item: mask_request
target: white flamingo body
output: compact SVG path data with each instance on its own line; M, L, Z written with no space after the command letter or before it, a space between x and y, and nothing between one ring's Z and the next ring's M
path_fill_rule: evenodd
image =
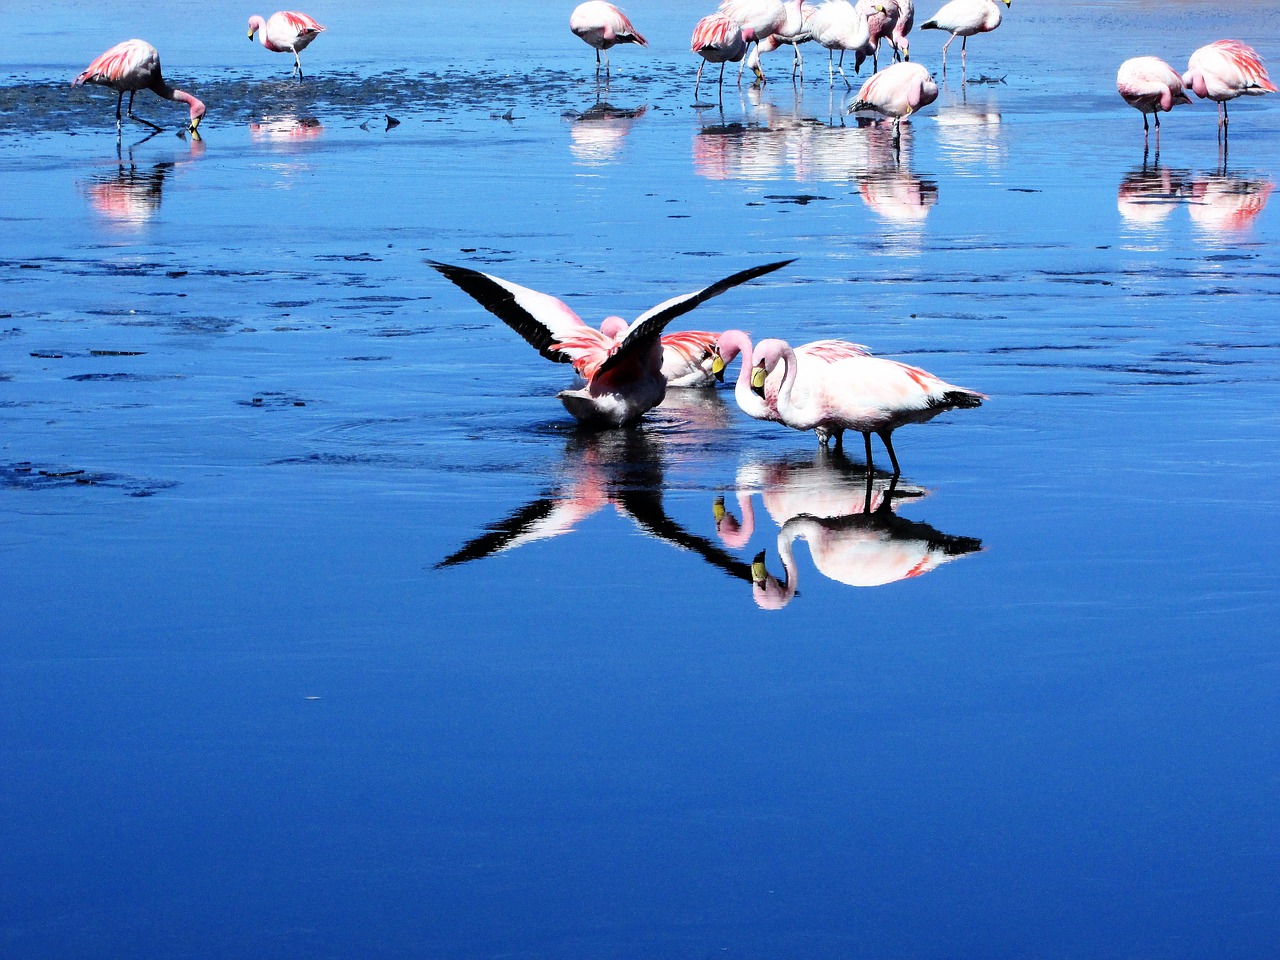
M607 317L599 329L588 326L567 304L555 297L464 267L428 261L430 265L523 337L548 360L571 363L586 385L557 394L568 411L580 422L591 427L630 426L665 398L668 381L664 373L663 329L670 321L737 285L785 266L790 260L744 270L693 293L674 297L646 311L631 324L619 317ZM709 361L711 334L696 332L672 346L686 360L682 368L676 360L671 361L677 376L694 376L689 360Z
M834 53L838 50L841 54L838 68L847 87L851 87L844 73L842 65L845 52L854 52L864 58L871 50L868 20L847 0L828 0L814 10L809 19L809 31L813 41L829 51L829 83L834 84Z
M301 78L302 72L299 54L326 28L307 14L295 11L278 11L265 19L259 15L250 16L248 23L248 36L252 41L256 34L261 45L271 52L292 53L295 57L295 71Z
M723 0L719 7L718 12L736 21L744 31L749 30L758 47L761 42L777 35L778 40L771 42L768 49L774 49L782 42L798 43L804 31L804 0ZM752 51L745 65L751 67L759 80L764 83L765 77L759 65L759 49ZM801 63L799 51L796 45L793 72Z
M774 401L781 423L798 430L815 430L824 444L832 434L840 447L845 429L861 432L866 442L868 469L871 469L870 433L880 436L890 456L896 477L900 470L890 437L894 430L907 424L926 422L946 410L979 406L985 395L948 383L917 367L855 351L830 361L799 355L783 340L763 340L757 347L757 370L768 376L780 365L785 370Z
M921 29L937 29L947 32L951 35L942 47L943 70L945 74L947 48L957 36L962 37L962 65L966 59L967 37L995 30L1001 24L1003 15L997 0L952 0L921 25ZM1007 7L1011 6L1011 0L1000 0Z

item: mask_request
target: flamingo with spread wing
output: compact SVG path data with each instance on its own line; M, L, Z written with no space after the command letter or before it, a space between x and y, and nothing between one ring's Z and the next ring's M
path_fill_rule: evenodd
M674 334L669 345L661 335L668 323L727 290L792 263L788 260L754 267L732 275L695 292L674 297L644 312L631 325L617 315L606 318L598 329L589 326L566 304L557 298L466 267L426 261L435 269L518 333L544 357L555 362L570 363L587 385L558 395L571 414L583 425L593 427L616 427L632 425L664 399L669 381L680 382L680 370L692 377L689 360L707 364L709 374L716 334Z

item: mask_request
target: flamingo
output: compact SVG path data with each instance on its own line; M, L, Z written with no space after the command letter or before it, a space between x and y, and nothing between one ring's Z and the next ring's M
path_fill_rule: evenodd
M893 29L891 38L895 51L895 60L900 56L903 61L910 61L908 36L914 24L914 5L913 0L897 0L899 15Z
M884 444L892 462L894 478L902 473L891 441L891 432L904 424L924 422L949 409L979 407L986 395L945 382L922 369L855 350L832 361L810 355L799 355L784 341L772 338L759 343L752 387L763 391L769 375L781 364L785 371L774 399L781 423L799 430L814 429L825 446L833 434L840 450L846 428L863 433L868 471L872 469L871 433L876 433Z
M751 27L744 28L728 16L717 13L702 18L695 26L691 41L691 51L700 55L704 61L699 65L695 82L695 103L698 99L698 90L703 69L708 62L720 64L719 86L722 98L724 62L740 62L745 54L748 43L755 38Z
M860 58L856 60L855 72L859 67L870 44L870 33L868 21L848 0L828 0L814 10L808 21L809 31L814 41L829 51L829 85L834 86L834 52L838 49L841 53L839 69L847 88L852 89L843 70L843 58L846 51L856 51ZM882 5L876 4L882 10Z
M1240 41L1227 39L1215 42L1197 49L1189 59L1187 72L1182 75L1182 84L1199 98L1214 100L1218 105L1220 132L1225 137L1228 124L1226 102L1242 95L1254 96L1277 92L1277 88L1270 80L1262 60L1255 50Z
M946 71L946 50L957 35L962 37L962 71L965 67L967 38L974 35L995 30L1002 22L1002 12L996 0L952 0L921 25L921 29L935 29L948 31L951 35L942 48L944 75ZM1011 0L999 0L1007 7L1011 7Z
M295 71L300 79L303 75L299 55L325 28L307 14L294 11L278 11L265 20L259 15L250 16L248 23L248 37L252 42L256 32L262 46L273 52L292 52L295 57Z
M121 127L121 111L123 92L130 92L127 117L160 132L162 128L148 120L135 116L132 111L134 95L139 90L148 89L165 99L189 105L189 133L198 137L197 128L206 111L205 105L190 93L172 87L163 79L158 51L151 44L139 39L130 39L114 46L99 56L72 82L73 86L89 83L107 86L117 90L118 94L116 117L118 133Z
M548 360L570 363L587 382L584 388L561 391L559 396L568 411L581 423L590 427L615 427L631 425L664 399L668 384L661 332L670 321L738 285L788 265L791 259L743 270L695 292L671 298L645 312L629 325L621 317L607 317L599 330L587 326L567 304L556 298L469 268L428 261L426 262L518 333Z
M881 39L888 37L895 50L895 60L899 59L896 43L893 37L900 15L900 11L896 0L858 0L855 9L867 20L869 35L868 45L873 62L873 70L878 70L878 50ZM855 61L855 70L858 71L866 56L860 53Z
M871 110L893 119L893 140L896 147L900 134L899 127L901 119L934 102L939 92L937 84L927 69L918 63L902 62L893 64L876 73L865 82L855 100L848 108L849 114L861 110Z
M1148 144L1149 129L1147 113L1154 115L1158 155L1160 126L1158 111L1169 112L1175 105L1192 103L1185 93L1182 78L1168 63L1154 56L1143 56L1126 60L1120 67L1117 74L1117 89L1124 101L1142 113L1144 125L1144 147Z
M736 21L745 30L750 29L757 47L744 65L750 65L760 83L765 83L766 79L759 64L759 44L777 34L780 39L770 42L765 52L774 49L782 43L794 41L793 77L797 68L803 68L798 46L799 39L804 30L804 0L722 0L718 12Z
M603 0L588 0L575 8L571 15L569 24L572 32L596 50L596 70L598 75L601 62L601 52L619 43L636 43L647 48L648 42L634 27L629 19L619 8ZM609 74L609 62L607 52L604 58L605 72Z
M855 587L875 587L924 575L946 562L982 549L981 540L944 534L927 524L908 520L893 513L889 498L876 510L838 518L794 517L782 526L776 543L786 581L780 581L767 572L764 550L755 557L752 566L753 598L762 609L781 609L797 594L799 568L795 561L793 543L800 538L809 544L811 557L817 570L832 581Z

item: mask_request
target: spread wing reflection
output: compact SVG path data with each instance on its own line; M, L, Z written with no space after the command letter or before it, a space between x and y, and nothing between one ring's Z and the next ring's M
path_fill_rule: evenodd
M481 559L534 542L570 533L585 519L610 504L649 536L701 556L706 562L745 582L751 582L751 564L734 557L707 538L688 531L668 514L663 504L664 473L662 449L664 442L657 434L643 429L574 435L566 445L564 460L565 480L549 492L489 526L487 530L435 565L439 569Z
M751 498L757 493L778 530L776 548L784 571L776 577L767 568L767 549L757 553L752 564L753 600L764 609L781 609L797 595L798 573L793 542L805 539L816 568L831 580L853 586L877 586L925 574L943 563L981 549L981 540L943 534L926 524L899 517L894 511L900 501L925 497L924 488L898 482L886 474L869 473L837 451L822 451L812 460L787 459L765 464L747 464L739 471L736 495L741 520L726 509L722 497L715 505L717 533L727 546L738 549L748 546L757 525Z

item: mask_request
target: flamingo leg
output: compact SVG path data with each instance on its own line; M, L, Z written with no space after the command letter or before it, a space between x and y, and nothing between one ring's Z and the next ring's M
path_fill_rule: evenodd
M851 90L851 85L847 79L847 77L843 70L843 61L844 51L842 50L838 68L845 83L848 90Z
M130 101L127 110L127 115L129 119L149 127L153 130L158 132L162 130L163 128L152 122L143 118L134 115L132 111L133 107L133 100L136 91L130 91Z
M117 130L120 131L122 122L122 109L123 89L118 92L118 97L116 114Z
M865 450L866 467L868 478L868 485L870 486L870 479L872 475L873 467L871 440L871 435L869 431L863 431ZM870 494L868 491L868 499Z
M967 37L962 37L962 73L967 61Z
M301 67L300 58L297 51L294 49L295 57L295 69L299 79L303 79L303 72Z
M697 72L695 82L695 103L699 103L698 93L700 80L706 60L704 60L699 66Z
M718 97L721 104L723 100L723 88L724 66L724 62L721 62L720 67L718 88L719 90Z
M944 76L946 72L946 59L947 49L952 41L955 39L955 34L952 34L944 44L942 50L943 72Z
M891 431L883 430L878 433L888 452L894 469L892 474L896 479L901 473L900 468L891 440ZM870 445L869 433L867 439L868 449Z

